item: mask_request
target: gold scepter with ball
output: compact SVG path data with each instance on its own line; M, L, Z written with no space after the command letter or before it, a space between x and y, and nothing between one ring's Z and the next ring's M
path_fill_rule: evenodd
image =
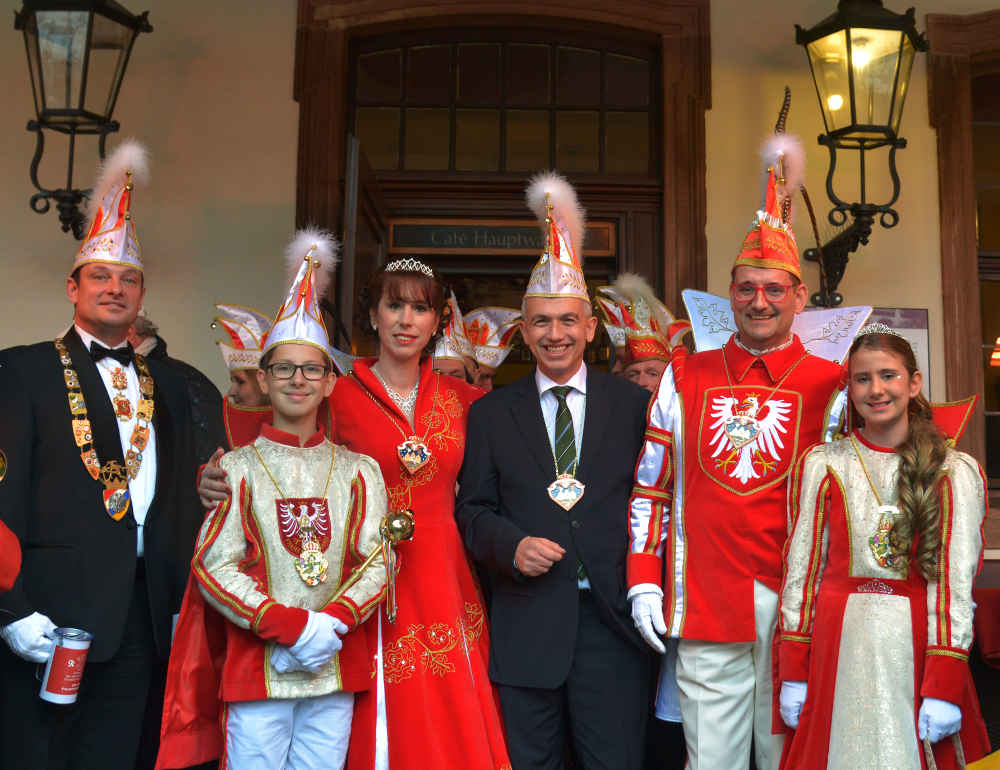
M398 571L393 547L402 541L412 540L415 526L414 515L411 510L405 509L388 513L382 520L379 526L381 542L341 585L331 599L331 603L339 598L360 579L365 570L371 566L379 555L383 555L387 578L386 618L389 623L395 623L397 612L395 584Z

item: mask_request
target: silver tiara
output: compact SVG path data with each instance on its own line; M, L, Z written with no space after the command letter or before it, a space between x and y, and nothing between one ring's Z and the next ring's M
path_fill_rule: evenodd
M388 263L385 268L385 272L419 272L433 279L434 275L432 268L418 260L408 257Z
M903 338L903 336L886 324L879 322L875 322L862 327L856 335L856 338L873 334L884 334L891 335Z

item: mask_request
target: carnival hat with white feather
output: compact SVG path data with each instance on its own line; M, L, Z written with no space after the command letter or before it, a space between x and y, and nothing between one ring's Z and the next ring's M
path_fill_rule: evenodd
M433 354L433 359L451 359L460 360L465 366L465 358L473 358L473 348L466 336L464 320L455 295L452 291L447 302L450 310L450 316L446 326L436 344Z
M791 201L792 195L800 189L804 180L805 154L802 144L797 138L782 132L776 134L766 142L762 151L766 184L763 208L756 212L752 225L743 242L741 250L734 263L734 269L742 264L753 267L783 269L801 280L801 270L798 249L790 221Z
M261 355L262 342L273 322L272 318L253 308L236 304L216 303L215 307L219 313L212 322L212 328L221 327L229 337L228 343L222 340L216 341L228 370L257 369Z
M142 250L136 234L132 211L132 201L135 183L144 184L148 181L148 154L145 146L132 138L121 143L99 168L98 176L87 204L87 210L90 226L71 268L71 273L83 265L96 262L121 265L143 270Z
M510 352L513 339L518 331L521 314L519 310L502 307L481 307L465 315L465 325L466 335L473 348L473 356L477 364L497 368L502 364Z
M524 296L553 298L574 297L590 302L582 267L582 252L585 229L585 213L579 204L575 190L562 176L554 172L545 172L533 176L526 191L526 203L541 223L545 239L545 249L532 271Z
M338 258L339 244L331 233L315 228L306 228L297 232L285 252L286 263L292 277L286 297L275 318L274 323L263 342L262 356L280 344L291 343L310 345L321 350L332 360L333 356L328 334L319 306L319 301L330 284Z
M625 357L629 363L652 359L670 361L672 351L690 330L692 324L685 320L677 320L669 310L656 296L646 280L637 274L625 273L619 275L612 287L600 287L598 302L606 317L610 316L625 337L623 347L627 349Z

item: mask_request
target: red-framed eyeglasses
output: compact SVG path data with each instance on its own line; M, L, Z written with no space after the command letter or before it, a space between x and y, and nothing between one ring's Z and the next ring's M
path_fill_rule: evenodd
M737 303L746 304L755 300L758 294L762 294L766 302L780 302L785 300L791 290L795 288L795 284L769 283L762 285L757 285L747 282L742 283L731 283L730 288L731 295Z

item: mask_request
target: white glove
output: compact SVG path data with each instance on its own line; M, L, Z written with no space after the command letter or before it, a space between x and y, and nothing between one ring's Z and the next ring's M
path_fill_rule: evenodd
M270 658L270 662L273 669L279 673L287 673L295 671L305 671L307 670L290 651L290 648L284 645L276 644L273 648Z
M28 661L40 663L46 662L54 650L54 641L49 635L57 626L47 617L34 611L31 615L9 624L0 630L0 635L14 654Z
M338 634L345 634L349 630L343 622L325 613L309 611L307 623L295 644L290 647L289 651L299 662L304 669L312 673L317 673L343 646Z
M961 709L956 705L947 701L926 697L922 702L918 717L918 731L920 739L929 738L931 743L936 743L942 739L958 732L961 728L962 718Z
M656 584L644 583L633 587L630 591L631 605L631 615L636 628L646 643L661 655L666 651L661 637L665 635L667 631L663 614L663 592Z
M796 729L798 725L800 716L807 694L807 683L803 681L783 681L779 697L779 709L782 719L789 728Z

